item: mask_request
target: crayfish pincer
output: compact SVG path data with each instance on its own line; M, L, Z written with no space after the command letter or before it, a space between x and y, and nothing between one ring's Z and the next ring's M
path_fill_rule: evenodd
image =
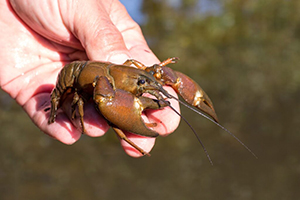
M170 58L160 63L147 67L138 61L131 59L120 65L108 62L88 61L75 61L68 64L62 69L58 76L56 85L51 94L51 105L50 116L48 121L49 125L55 121L57 111L69 95L73 95L73 100L71 104L72 118L74 119L77 111L78 111L83 134L85 132L84 121L84 103L92 98L94 100L96 109L107 121L119 137L123 139L144 155L149 154L127 138L123 131L127 131L139 135L151 137L157 137L159 134L150 128L157 125L154 123L145 123L141 116L143 111L147 109L160 109L168 106L178 114L186 121L170 104L166 99L175 99L184 105L213 122L232 135L246 148L252 153L251 151L230 132L218 123L218 119L211 101L201 87L190 78L182 73L173 70L165 65L177 62L178 58ZM163 87L165 85L171 86L184 100L183 101L169 94ZM146 93L151 94L154 98L141 96ZM208 158L210 159L199 137L196 135L204 149ZM192 129L195 134L194 129L188 124Z

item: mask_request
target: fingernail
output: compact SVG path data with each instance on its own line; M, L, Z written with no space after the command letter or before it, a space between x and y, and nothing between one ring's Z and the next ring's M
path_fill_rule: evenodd
M124 54L114 54L108 57L108 61L114 63L119 64L123 64L126 60L130 58L128 55Z

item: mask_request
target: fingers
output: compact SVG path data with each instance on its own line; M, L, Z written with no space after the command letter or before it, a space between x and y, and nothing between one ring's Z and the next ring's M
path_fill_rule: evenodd
M143 149L144 151L149 153L152 149L154 146L156 138L151 138L138 135L127 132L125 132L127 138L133 142L139 147ZM121 139L120 140L121 144L125 152L130 156L135 157L139 157L143 156L140 152L125 141Z
M48 27L49 23L45 23L48 31L37 31L51 40L80 50L85 49L88 58L92 60L109 61L116 63L122 63L129 58L134 58L142 62L147 65L151 65L159 61L149 48L138 25L131 19L126 10L119 1L107 1L79 0L77 1L57 1L60 15L62 21L63 27L59 26ZM66 114L61 113L57 115L56 122L49 125L47 124L49 113L45 111L45 106L49 100L49 93L40 93L33 96L24 104L24 108L41 130L67 144L72 144L80 138L81 134L81 124L78 116L72 121L71 105L70 100L66 101L62 108ZM159 111L147 111L146 114L150 122L158 122L156 129L160 134L165 135L174 131L178 125L180 119L169 107ZM108 127L106 122L94 108L93 103L86 103L84 106L84 124L87 134L91 136L101 136L107 131ZM148 138L137 136L133 134L127 134L127 137L147 152L151 150L154 144L155 138ZM126 142L121 141L123 147L128 154L136 157L141 155L134 150ZM44 12L39 12L38 19L43 19ZM170 100L175 109L179 108L177 103ZM59 19L55 18L55 25L59 24ZM62 34L55 33L56 30L62 30ZM173 89L169 89L170 93L174 94ZM51 37L54 33L55 37Z
M112 62L122 63L131 56L131 57L140 61L149 66L159 61L149 48L146 42L139 26L131 18L122 4L118 1L114 1L111 6L109 11L103 10L104 4L87 5L91 11L87 17L92 20L79 29L74 29L78 38L79 38L86 50L88 55L91 59L102 60L108 60ZM150 111L146 112L150 121L158 122L159 126L155 129L162 135L167 135L174 131L177 127L179 123L180 117L169 108L157 111ZM171 101L177 111L179 109L178 103L171 100ZM172 88L167 89L174 95L176 96L176 94ZM98 16L100 12L102 16L94 19L93 16Z
M17 0L9 0L9 2L16 14L22 19L23 23L27 24L30 28L44 37L47 38L56 43L61 44L78 49L83 50L83 49L77 38L73 36L69 29L65 26L62 20L62 16L70 16L67 7L60 8L60 3L64 3L67 1L39 1ZM72 4L73 1L68 1L67 0L68 4Z
M16 97L17 102L21 105L35 124L44 132L62 142L67 144L71 144L78 140L82 134L80 121L78 116L74 121L71 117L71 107L72 97L65 100L61 108L58 108L55 123L48 124L48 120L50 115L50 93L53 88L53 84L49 84L49 82L55 82L57 75L57 71L61 68L53 66L53 62L51 65L45 65L44 67L40 67L39 73L37 73L37 70L23 74L25 75L18 79L16 85L21 85L22 89ZM92 137L101 136L107 131L109 127L106 122L95 109L93 103L87 103L84 106L84 110L85 114L84 119L87 134ZM42 71L42 69L49 69L54 68L53 72L48 70ZM26 85L24 79L29 80ZM39 77L35 75L39 74Z
M169 106L168 106L160 110L147 110L145 113L146 117L147 116L150 123L155 123L158 125L153 129L156 131L162 136L166 136L175 131L175 130L178 126L180 121L180 116L175 113ZM173 108L179 112L180 109L179 104L176 100L172 99L167 99L170 103ZM164 87L165 90L169 93L174 96L176 96L176 93L172 88L168 87Z
M100 2L96 4L85 4L84 11L89 10L89 13L78 13L78 17L90 19L86 21L78 21L72 24L75 24L73 31L77 38L78 37L86 51L88 56L91 60L107 60L116 63L122 63L131 57L136 58L142 61L146 61L146 64L152 64L158 62L157 58L152 54L147 45L139 27L129 16L125 8L117 0L112 4L110 12L104 9L105 5ZM155 138L150 138L138 136L134 134L126 133L127 137L143 149L148 152L154 147ZM138 157L142 155L138 151L122 140L121 143L126 153L131 156ZM98 16L100 12L102 16ZM131 55L132 52L135 55Z
M96 110L94 104L95 103L91 101L87 102L83 105L84 113L83 119L84 127L84 131L81 123L80 116L78 111L78 107L76 104L75 113L76 111L75 118L74 120L72 117L72 106L73 97L71 94L63 103L63 104L61 108L68 118L69 120L76 128L81 133L85 134L92 137L97 137L102 136L106 133L109 128L109 126L106 121Z
M66 144L72 144L78 140L82 136L81 125L78 117L74 120L72 120L71 115L71 108L70 104L71 98L66 100L63 105L63 111L59 109L56 116L55 123L48 124L48 120L50 115L50 93L38 93L38 94L29 99L24 105L23 107L30 117L35 124L44 132L50 136ZM84 124L86 128L86 132L89 136L96 137L101 136L107 131L109 127L106 122L95 110L93 105L85 105L85 112L89 114L85 116Z
M114 61L114 60L123 62L130 57L129 51L127 49L121 33L120 32L111 20L111 15L114 15L116 13L110 13L109 9L111 2L103 1L94 1L79 0L79 1L73 2L71 8L68 1L63 1L61 4L61 9L66 8L70 8L70 13L73 13L73 17L61 15L66 25L75 36L79 39L89 58L89 59L94 60L106 61L107 60Z
M28 114L34 123L44 132L54 138L66 144L72 144L77 141L80 137L81 136L81 132L77 130L74 126L71 125L67 117L67 116L62 113L61 112L58 116L57 114L56 122L50 125L48 125L49 112L50 101L49 103L49 93L41 93L36 95L30 99L25 103L23 107L24 109Z

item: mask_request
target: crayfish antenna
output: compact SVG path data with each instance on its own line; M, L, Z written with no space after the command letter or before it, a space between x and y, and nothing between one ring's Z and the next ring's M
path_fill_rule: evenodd
M168 104L169 104L169 107L178 115L183 119L190 128L196 137L198 141L201 145L211 165L213 165L213 163L209 155L209 154L200 138L193 127L192 126L178 111L170 105L170 103L165 100L161 100L163 101Z
M246 145L236 136L223 126L216 121L212 119L200 111L187 104L179 99L168 93L167 97L170 98L177 100L178 102L186 107L200 115L210 121L215 124L223 130L229 134L236 140L247 150L257 159L259 159L258 158L254 152ZM189 123L185 120L183 116L178 113L175 109L170 106L174 111L175 112L180 115L183 120L190 126L194 133L196 133L195 132ZM205 152L206 152L206 150L203 145L202 142L198 139L198 140L203 147ZM195 134L197 138L199 138L198 136L199 135ZM207 155L209 159L210 160L208 153Z

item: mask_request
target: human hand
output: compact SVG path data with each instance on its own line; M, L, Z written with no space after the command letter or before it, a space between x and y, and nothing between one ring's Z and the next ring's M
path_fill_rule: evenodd
M55 123L48 125L49 111L45 112L45 109L50 107L50 94L56 82L57 75L65 64L74 60L90 60L109 61L122 64L127 58L133 58L147 65L151 65L159 62L146 43L139 27L130 17L122 4L118 1L96 0L82 0L72 1L68 0L50 1L0 0L0 40L1 44L0 55L1 64L0 71L0 86L5 91L21 105L35 124L45 133L66 144L72 144L80 138L81 134L79 120L71 121L66 113L59 113ZM154 129L161 135L167 135L177 128L180 118L168 107L162 110L152 111L147 111L143 117L146 122L155 122L159 125ZM96 111L93 104L86 103L84 108L85 112L84 124L86 128L86 134L93 137L102 136L109 128L106 122ZM156 139L128 133L127 137L148 153L152 148ZM125 142L121 141L122 146L130 156L138 157L142 155ZM170 99L171 104L178 110L179 104ZM167 88L168 92L174 95L173 89Z

